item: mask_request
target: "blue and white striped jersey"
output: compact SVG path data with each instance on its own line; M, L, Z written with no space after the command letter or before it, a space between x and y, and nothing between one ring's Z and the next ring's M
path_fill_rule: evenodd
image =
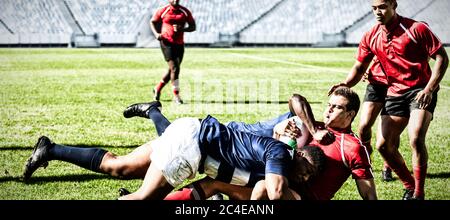
M253 134L240 131L230 128L222 124L212 116L208 115L201 123L199 138L200 150L202 154L202 161L199 172L204 173L217 180L237 185L252 186L258 181L265 178L265 173L272 173L286 176L292 160L292 156L288 146L281 142L272 138L257 136Z

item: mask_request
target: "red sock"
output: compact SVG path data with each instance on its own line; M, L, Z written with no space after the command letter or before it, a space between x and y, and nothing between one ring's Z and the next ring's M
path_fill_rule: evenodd
M397 175L402 182L405 188L410 190L414 190L415 186L415 181L408 169L404 161L403 163L399 164L389 164L389 166Z
M160 92L165 85L166 84L162 79L155 87L155 91L158 93L160 93Z
M194 196L192 194L193 188L182 188L184 189L174 192L173 192L167 195L164 199L165 200L195 200Z
M177 79L172 82L173 92L176 97L177 95L178 97L180 88L179 85L179 79Z
M423 164L425 165L419 165L414 167L413 170L415 181L415 189L414 196L417 197L424 197L425 194L424 189L426 176L427 170L427 164Z

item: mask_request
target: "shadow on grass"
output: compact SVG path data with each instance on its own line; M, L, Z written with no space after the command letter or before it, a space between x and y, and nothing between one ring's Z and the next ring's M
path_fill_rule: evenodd
M450 172L443 172L441 173L428 173L426 177L428 179L446 179L450 178ZM395 176L392 181L387 181L390 182L395 181L399 181L399 178ZM413 173L410 174L413 175Z
M115 178L108 175L100 174L68 174L70 175L52 176L41 176L33 177L27 181L23 181L22 177L20 176L10 176L0 177L0 183L13 181L14 182L19 182L30 185L37 184L45 183L46 182L83 182L95 180L108 179L118 179L120 178Z
M445 179L450 178L450 172L444 172L440 173L429 173L427 174L427 178L434 179Z

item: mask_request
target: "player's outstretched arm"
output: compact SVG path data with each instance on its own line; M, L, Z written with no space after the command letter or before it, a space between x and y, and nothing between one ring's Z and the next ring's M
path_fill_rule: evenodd
M330 88L328 92L328 96L330 96L336 88L341 86L345 86L350 88L354 86L361 80L365 73L371 61L371 60L367 62L362 62L356 61L353 66L346 78L343 82L335 84Z

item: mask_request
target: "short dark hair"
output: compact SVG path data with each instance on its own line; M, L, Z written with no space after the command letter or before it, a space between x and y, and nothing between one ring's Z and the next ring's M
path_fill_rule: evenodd
M323 151L320 147L314 146L307 145L300 147L296 150L299 151L301 151L305 153L307 155L304 155L308 157L313 161L311 161L314 166L316 166L318 173L319 173L323 170L324 170L326 162L326 157Z
M341 96L346 98L347 100L348 98L348 103L346 107L347 111L355 111L355 116L356 116L359 110L360 106L360 100L358 94L350 88L348 87L343 86L336 88L332 94L336 96Z
M394 5L394 9L398 8L397 7L397 0L385 0L385 2L388 2Z

